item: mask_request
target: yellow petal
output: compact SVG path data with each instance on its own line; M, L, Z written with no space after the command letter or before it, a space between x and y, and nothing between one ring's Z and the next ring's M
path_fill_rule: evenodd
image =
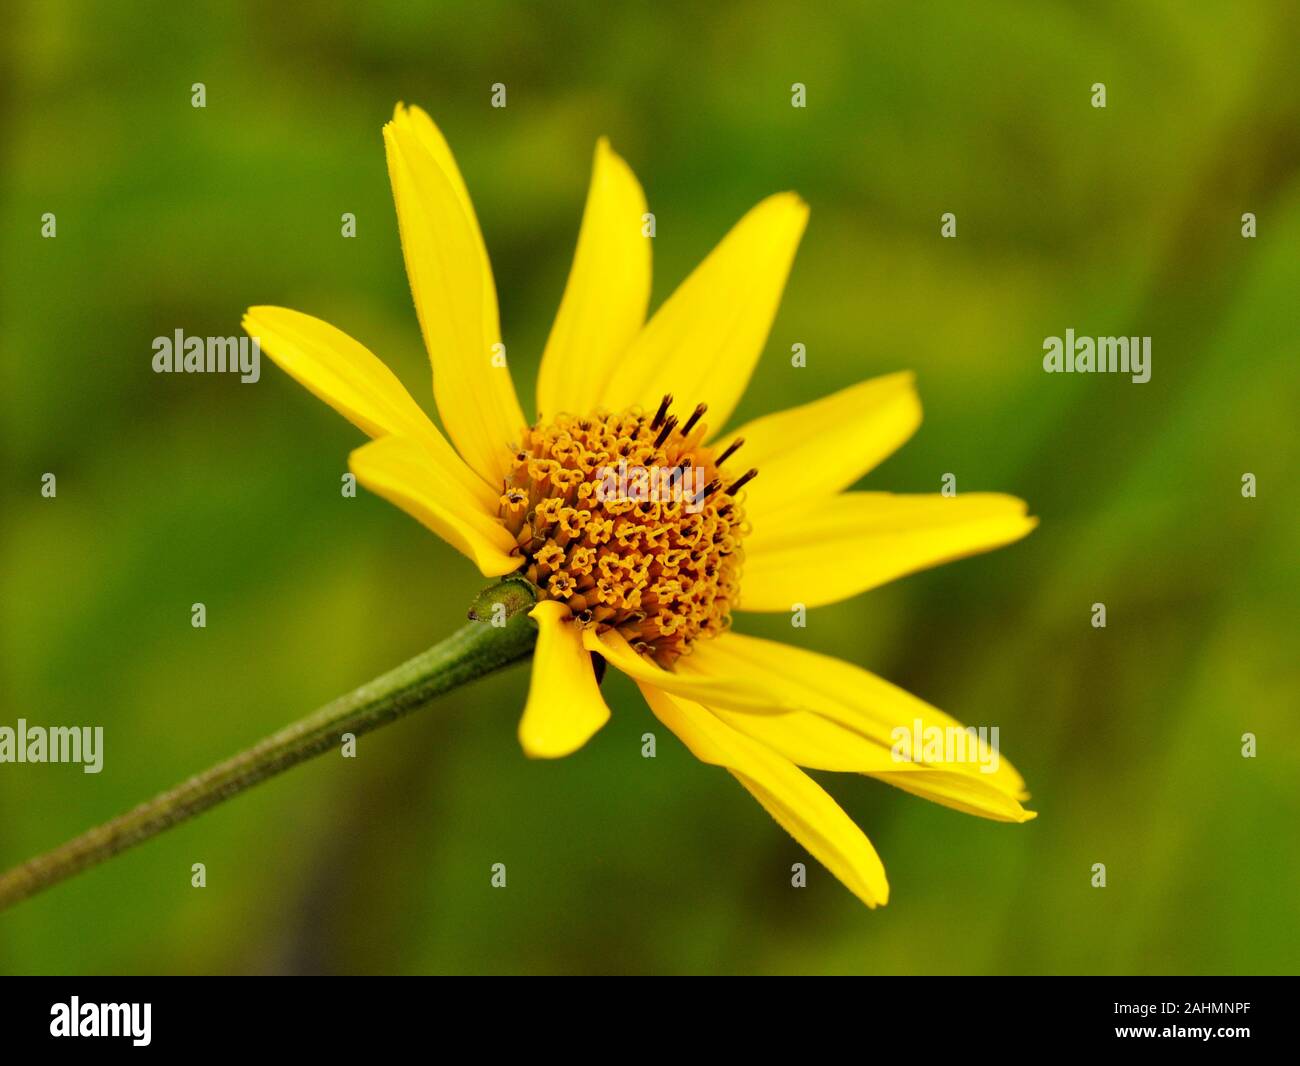
M897 788L964 813L999 821L1013 823L1024 823L1037 818L1037 812L1025 809L1019 801L984 779L947 770L918 769L914 772L879 774L870 775Z
M516 541L498 520L471 505L468 492L447 477L431 460L426 447L408 438L389 435L353 451L350 456L350 468L361 484L408 513L475 562L484 576L499 576L517 570L523 559L512 554Z
M703 762L725 767L750 791L771 816L820 862L868 906L874 907L887 901L889 891L883 865L866 836L825 791L787 759L724 724L701 705L674 697L647 685L640 686L655 715Z
M729 632L713 639L696 642L693 653L679 663L689 663L693 676L713 682L713 692L726 692L729 682L767 690L769 708L811 712L835 722L889 749L900 741L899 730L964 728L960 722L915 696L861 668L840 659L781 643ZM980 744L973 761L933 763L934 768L968 774L990 784L1016 800L1028 799L1023 779L999 750L995 764L989 747ZM725 700L708 705L743 711L749 709L741 702ZM996 768L991 774L980 771L981 764ZM913 750L914 757L923 758L925 752Z
M998 751L997 758L981 743L967 761L922 763L919 751L913 763L896 763L890 754L899 738L896 729L963 728L960 723L922 700L860 668L834 658L731 632L698 643L668 671L639 656L616 630L597 635L591 628L583 632L584 645L640 684L709 707L715 714L798 762L811 768L868 773L890 784L963 811L1000 820L1023 821L1033 817L1018 802L1028 798L1023 779ZM820 717L839 729L824 727L813 720Z
M769 197L750 211L659 309L625 354L604 392L604 405L615 410L635 403L652 410L669 392L688 410L701 401L709 406L707 422L717 428L726 422L746 386L768 336L808 213L806 205L792 192Z
M582 632L583 644L588 650L604 657L609 664L639 683L644 683L685 698L706 703L761 712L774 710L770 694L761 684L750 684L741 676L716 677L703 675L692 669L693 655L679 660L673 671L667 671L638 654L617 630L612 629L600 634L591 627Z
M894 749L818 714L796 711L777 714L757 714L710 708L716 716L735 729L760 742L800 766L812 769L864 774L962 812L1005 822L1026 822L1036 815L1024 809L1015 797L997 786L988 776L970 772L970 767L931 766L908 760L905 753L895 757Z
M1023 537L1037 525L1037 519L1026 515L1026 503L1013 497L989 493L966 493L952 497L879 493L846 493L805 507L758 518L744 545L745 559L739 608L756 611L788 611L796 603L810 607L836 602L914 572L1005 545Z
M371 437L404 436L423 443L444 475L464 488L477 501L480 512L495 513L499 496L466 466L387 366L360 343L323 320L289 309L270 306L251 307L243 318L243 328L284 371Z
M560 413L587 414L599 406L605 385L626 349L644 324L651 286L651 240L643 234L643 215L647 209L643 191L632 171L602 137L596 147L592 178L574 259L565 292L541 361L537 387L538 416L548 421Z
M481 235L467 187L449 146L438 127L423 109L415 105L405 106L399 102L394 109L393 124L411 130L420 141L451 184L456 195L478 238L479 246L483 246ZM490 291L492 306L495 312L495 288Z
M921 423L921 407L910 371L867 380L809 404L761 417L726 435L727 439L744 438L743 449L735 461L745 468L757 467L759 476L746 491L745 511L751 520L839 492L879 464L907 440Z
M440 133L425 113L399 105L393 120L384 127L389 172L397 210L403 252L417 313L433 368L434 394L444 425L466 462L498 492L510 462L511 445L518 442L525 424L500 344L497 300L486 249L461 176Z
M578 629L567 606L555 600L542 600L529 613L538 622L539 631L533 661L528 699L519 727L519 738L526 754L535 758L555 758L568 755L580 748L611 717L595 677L590 653L584 647Z

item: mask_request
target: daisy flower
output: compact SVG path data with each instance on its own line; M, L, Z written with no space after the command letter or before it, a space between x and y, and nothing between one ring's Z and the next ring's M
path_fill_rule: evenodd
M251 307L242 325L280 367L374 439L349 456L357 481L410 514L469 558L487 578L518 573L535 587L536 649L518 737L528 756L553 759L578 750L611 716L599 684L607 664L636 682L655 716L703 762L726 768L792 836L870 907L888 900L883 863L860 828L802 768L863 774L967 813L1014 823L1030 819L1023 780L1007 761L980 746L977 758L899 742L901 736L956 735L957 721L860 667L800 647L744 635L731 628L736 612L794 612L842 600L909 573L1016 541L1037 524L1020 500L999 494L917 495L845 491L914 433L922 413L910 373L879 377L723 433L765 344L809 210L795 194L779 193L754 206L647 321L652 269L645 194L627 164L601 139L567 286L541 360L533 420L520 407L501 344L497 296L487 253L463 177L440 130L420 108L398 106L383 135L406 268L432 370L434 398L446 437L377 356L320 318L278 307ZM610 493L612 471L632 471L634 487Z

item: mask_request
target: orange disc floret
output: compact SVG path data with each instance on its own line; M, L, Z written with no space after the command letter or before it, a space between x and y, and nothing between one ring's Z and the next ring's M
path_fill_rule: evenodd
M671 412L670 395L652 416L636 407L617 414L601 412L586 416L563 415L525 429L500 498L499 515L526 561L522 571L547 597L567 603L579 625L618 630L636 650L666 668L689 651L695 638L718 635L730 626L730 610L737 605L743 556L742 541L748 530L738 493L756 473L755 469L733 478L721 469L740 441L718 456L704 444L703 403L682 424Z

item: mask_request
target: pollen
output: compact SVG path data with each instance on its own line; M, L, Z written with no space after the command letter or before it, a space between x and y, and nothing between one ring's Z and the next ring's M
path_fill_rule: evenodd
M525 429L500 498L499 515L525 561L522 572L548 598L566 603L578 624L602 632L616 628L637 652L667 669L697 641L724 632L730 625L730 610L737 605L743 559L742 542L748 530L739 493L757 471L732 474L722 469L744 441L738 440L718 454L705 445L704 403L682 417L672 413L673 398L667 395L653 414L634 407L620 413L597 412L587 416L563 415Z

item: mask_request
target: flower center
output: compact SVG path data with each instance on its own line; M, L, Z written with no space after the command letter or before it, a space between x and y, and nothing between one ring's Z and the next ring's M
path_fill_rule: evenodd
M618 414L600 412L584 417L565 415L525 430L501 499L499 514L527 562L522 572L549 598L567 603L579 624L603 631L615 627L639 653L667 668L699 638L717 635L730 627L730 608L736 603L743 560L741 541L749 529L736 494L758 472L752 469L736 478L724 473L721 467L743 442L739 439L719 454L703 445L705 405L700 404L683 424L671 412L672 396L666 396L653 416L635 407Z

